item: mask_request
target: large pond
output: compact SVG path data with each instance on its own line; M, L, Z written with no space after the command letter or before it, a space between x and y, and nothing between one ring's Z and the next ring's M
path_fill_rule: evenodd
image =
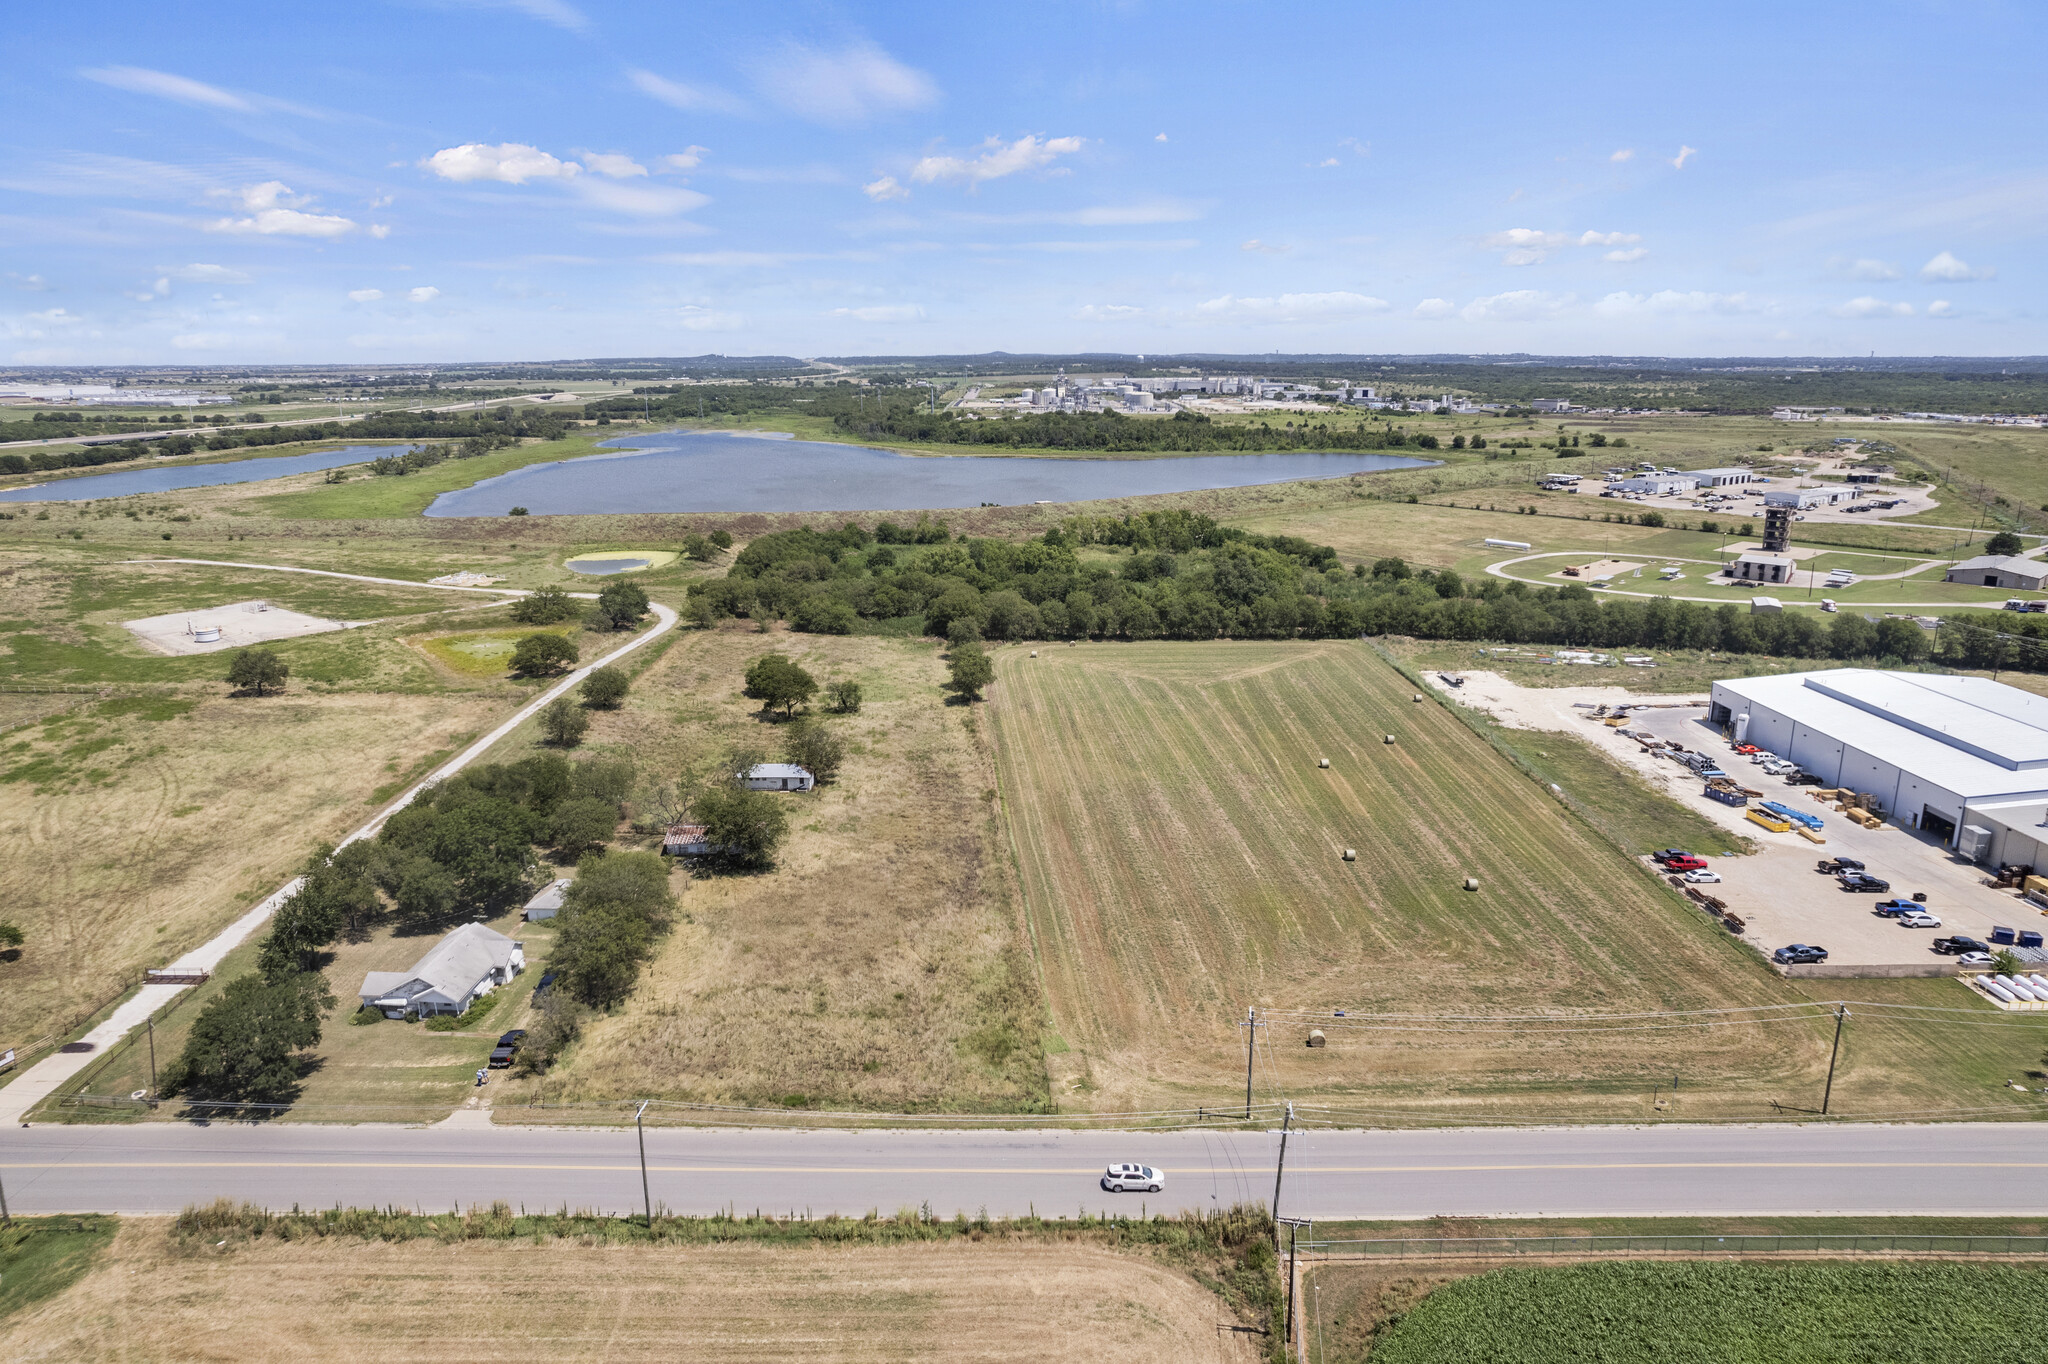
M516 505L535 515L635 512L757 512L886 509L920 510L1089 500L1255 485L1426 465L1432 461L1368 453L1282 453L1129 459L1068 459L968 456L918 457L849 445L726 433L668 432L607 442L633 449L520 469L437 497L425 514L435 517L504 516Z
M229 462L126 469L118 472L57 479L49 483L0 492L0 502L81 501L252 482L366 462L382 455L401 452L403 447L351 446L293 456L258 457Z

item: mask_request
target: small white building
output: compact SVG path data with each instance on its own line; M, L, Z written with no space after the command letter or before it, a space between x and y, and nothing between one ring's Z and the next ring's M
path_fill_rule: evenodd
M363 1005L381 1010L390 1018L402 1018L408 1011L420 1014L462 1014L477 998L510 981L525 968L523 944L476 922L452 931L405 972L374 971L367 973L359 994Z
M1536 399L1531 404L1533 411L1549 413L1568 413L1575 410L1569 400L1561 399Z
M522 911L522 918L529 922L541 921L555 918L564 905L566 891L572 883L572 878L561 878L555 880L527 903Z
M1975 557L1956 564L1944 575L1947 582L2030 591L2040 591L2044 580L2048 578L2048 564L2017 556L1987 556Z
M763 763L750 768L744 777L747 789L770 791L810 791L815 785L815 779L809 771L795 764L779 763Z
M1841 487L1816 487L1810 488L1777 489L1764 493L1763 502L1766 507L1781 507L1803 510L1815 507L1836 505L1854 498L1854 490Z
M1714 488L1754 483L1760 480L1753 470L1741 468L1718 468L1691 471L1693 477L1698 480L1699 486Z
M1790 583L1795 561L1788 556L1752 551L1743 554L1724 571L1727 575L1743 581L1780 585Z
M1695 490L1699 485L1697 477L1692 474L1644 474L1622 480L1613 486L1621 492L1655 495L1664 495Z

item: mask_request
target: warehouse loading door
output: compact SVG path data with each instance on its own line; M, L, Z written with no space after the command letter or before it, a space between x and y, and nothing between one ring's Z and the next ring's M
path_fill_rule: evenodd
M1931 808L1924 806L1920 823L1921 830L1935 833L1946 843L1953 840L1956 828L1956 822Z

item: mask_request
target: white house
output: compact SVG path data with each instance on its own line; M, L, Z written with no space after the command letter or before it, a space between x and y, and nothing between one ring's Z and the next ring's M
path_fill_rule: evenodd
M367 972L360 994L363 1006L381 1009L388 1018L402 1018L408 1011L423 1014L461 1014L473 1000L510 981L525 967L523 944L475 922L451 931L406 972Z
M798 765L782 763L761 763L749 769L745 778L746 787L753 790L782 791L809 791L815 786L815 779L810 772Z
M566 891L572 883L572 878L561 878L555 880L527 903L521 916L528 922L547 920L556 917L564 905Z
M1744 553L1724 570L1725 575L1744 581L1782 585L1790 583L1795 562L1788 556L1751 551Z
M1947 582L2032 591L2040 591L2044 579L2048 579L2048 564L2022 557L1985 555L1957 563L1944 575Z

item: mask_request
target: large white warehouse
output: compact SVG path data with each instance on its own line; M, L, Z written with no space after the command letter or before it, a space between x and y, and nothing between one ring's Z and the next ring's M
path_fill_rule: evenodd
M1936 834L1966 855L1983 861L2031 860L2031 848L2018 847L2014 824L2039 822L2048 794L2048 699L1982 678L1858 669L1842 669L1715 682L1708 717L1744 741L1792 760L1826 785L1874 794L1888 819Z

